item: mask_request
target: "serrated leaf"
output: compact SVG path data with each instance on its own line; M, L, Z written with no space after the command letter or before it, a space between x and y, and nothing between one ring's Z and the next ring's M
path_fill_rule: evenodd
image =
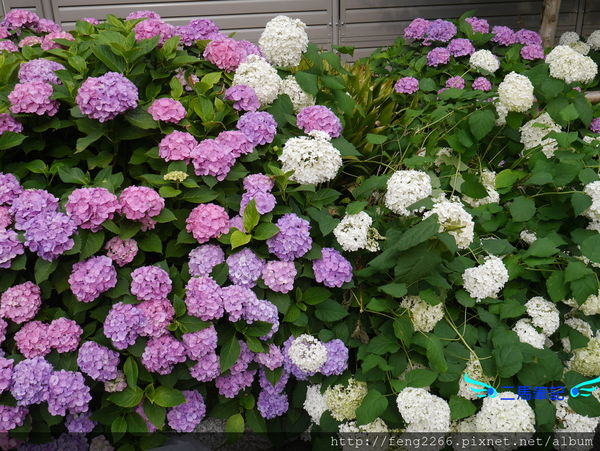
M356 421L358 425L362 425L370 423L382 415L388 406L388 399L378 391L370 388L367 394L360 405L356 410Z

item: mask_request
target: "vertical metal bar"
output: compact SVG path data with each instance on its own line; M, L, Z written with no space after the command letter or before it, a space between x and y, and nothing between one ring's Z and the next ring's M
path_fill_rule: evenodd
M576 23L576 27L575 31L580 35L582 34L585 14L587 7L587 1L585 0L578 0L577 10Z

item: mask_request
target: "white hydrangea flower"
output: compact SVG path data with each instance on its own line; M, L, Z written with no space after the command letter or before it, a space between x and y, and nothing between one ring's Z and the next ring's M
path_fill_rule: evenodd
M279 95L280 85L282 81L277 72L264 58L258 55L252 54L247 57L238 67L234 75L232 85L246 85L252 87L262 105L267 105L272 103Z
M281 81L279 94L285 94L289 96L293 106L294 112L297 113L303 108L310 106L315 105L315 98L311 95L303 91L293 75L289 75Z
M434 214L438 214L438 221L440 225L439 232L446 232L453 236L459 249L467 249L473 240L474 230L474 224L472 216L464 208L463 204L458 201L453 201L442 198L434 204L432 209L424 214L424 219Z
M443 147L438 150L438 151L436 155L436 158L434 162L435 166L438 167L448 162L448 158L452 157L453 151L453 149L449 147Z
M341 438L345 439L344 443L342 443L342 451L368 451L372 449L372 446L369 446L369 433L383 433L388 432L388 428L384 421L379 417L372 422L364 425L357 425L355 421L346 422L339 425L338 430Z
M543 333L547 336L552 335L557 330L560 325L560 314L554 303L553 303L539 296L532 297L525 305L528 314L532 319L533 325L542 329Z
M351 420L357 417L355 411L361 404L363 399L368 393L367 383L350 378L347 387L339 384L327 388L324 395L327 407L330 411L333 418L339 421Z
M506 125L506 118L509 112L507 107L502 103L499 100L494 102L494 105L496 109L497 116L496 122L495 122L497 126L501 126Z
M517 399L517 394L508 391L499 393L495 398L485 397L481 409L475 416L475 428L477 432L535 432L535 417L534 412L526 400ZM502 400L501 398L513 398L513 400L507 399Z
M399 170L394 173L387 182L387 190L385 196L385 205L395 213L404 216L408 216L415 212L424 210L422 208L410 211L406 208L411 205L432 195L432 188L431 179L428 174L422 171L410 170Z
M539 349L543 349L546 341L546 336L538 332L533 325L531 319L526 318L522 318L515 324L512 330L518 335L519 339L522 343L527 343L534 347Z
M366 433L379 433L388 432L388 428L384 421L380 418L376 418L373 422L363 425L357 425L355 421L346 422L339 425L339 433L355 433L359 432Z
M600 30L596 30L590 34L586 42L592 49L596 50L600 50Z
M588 316L600 314L600 290L597 294L593 294L589 296L586 300L579 308L586 316Z
M542 147L542 151L547 158L551 158L557 149L558 145L557 141L553 138L544 138L551 132L561 132L562 130L560 126L554 122L548 113L545 112L536 118L529 121L520 128L521 136L520 141L524 146L524 150L529 150L540 146Z
M303 406L305 410L311 418L313 423L319 425L320 423L320 419L323 413L328 410L324 395L321 392L321 384L317 385L310 385L307 387L307 391Z
M469 62L470 66L476 69L482 69L489 72L493 73L499 69L500 63L498 59L491 51L487 50L476 50L470 57Z
M372 252L376 252L380 250L379 241L385 239L385 237L381 235L377 229L371 227L368 229L367 240L367 245L365 249Z
M526 229L525 229L520 232L520 239L526 243L526 244L530 245L537 240L537 236L535 232L532 232Z
M596 417L594 418L585 416L578 414L569 407L567 398L562 400L554 401L556 409L556 417L558 424L555 432L578 432L593 433L600 420L600 418Z
M261 51L273 65L294 67L299 65L303 54L307 49L309 41L307 34L305 30L306 26L300 19L294 19L281 15L274 18L268 22L258 42Z
M435 326L444 316L443 302L433 306L424 301L418 296L405 296L400 305L404 308L408 309L410 315L414 330L422 332L429 332L433 330Z
M490 382L490 378L485 375L480 361L476 355L471 354L470 358L463 373L465 373L471 378L478 381L488 383ZM478 394L471 389L472 385L470 384L461 376L459 382L459 387L458 396L468 399L473 400L478 398Z
M559 41L559 45L569 45L573 43L578 42L580 38L578 34L579 33L577 33L573 31L568 31L563 33L560 37Z
M558 45L546 57L545 62L549 64L550 74L552 77L563 80L567 83L575 83L573 82L587 83L591 82L597 74L598 70L597 64L590 58L582 55L571 47L563 45Z
M509 277L508 271L500 258L496 256L486 256L483 264L478 266L466 269L462 276L463 286L470 296L478 301L485 298L497 298L499 292L508 281Z
M573 350L573 357L570 361L570 367L571 369L580 373L585 376L596 377L600 375L600 337L597 336L590 339L586 347Z
M316 184L326 182L335 178L342 164L342 158L340 153L330 142L330 136L325 132L314 130L309 133L310 136L304 136L291 138L287 141L279 158L282 163L282 169L284 172L295 171L290 177L290 180L303 184Z
M368 235L372 222L372 218L365 212L363 211L356 214L346 214L333 231L335 237L342 248L346 251L356 251L360 249L364 249L368 247Z
M481 183L485 188L488 194L486 197L479 199L472 198L468 196L463 196L463 201L470 205L472 207L480 207L478 206L499 202L500 198L499 193L495 189L495 185L496 173L492 171L485 169L481 175Z
M569 326L583 335L590 339L592 338L594 334L590 325L585 321L579 318L569 318L565 320L565 325ZM565 352L571 352L571 344L568 336L561 339L562 344Z
M182 182L186 179L187 179L188 175L186 172L180 171L171 171L164 175L163 178L165 181L169 181Z
M453 422L451 426L451 432L462 433L472 433L477 432L476 427L475 421L476 417L474 415L461 420L462 421ZM479 451L483 449L480 445L476 449ZM458 448L453 445L454 450ZM493 450L493 447L488 449Z
M502 82L499 84L498 89L499 102L502 103L508 112L524 112L531 108L534 102L534 88L532 83L526 76L518 74L513 71L505 76Z
M310 373L318 371L327 359L327 349L323 343L313 336L306 334L302 334L293 340L288 350L288 355L291 361L299 368L303 371Z
M443 399L430 393L426 390L422 388L406 387L398 395L396 400L399 412L404 420L408 425L405 432L448 432L450 429L450 409L448 403Z
M595 181L588 184L584 187L584 193L588 195L592 200L592 204L582 214L587 217L595 223L600 223L600 181Z
M570 47L582 55L587 55L591 49L589 45L583 42L579 41L574 43L569 44L569 48Z

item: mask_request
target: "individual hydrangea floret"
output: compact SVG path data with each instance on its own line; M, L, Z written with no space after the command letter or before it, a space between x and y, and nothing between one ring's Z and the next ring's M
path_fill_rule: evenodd
M318 105L303 108L298 114L296 118L298 128L302 129L307 134L314 130L322 131L328 134L332 138L339 138L342 128L340 120L328 107Z
M18 72L19 82L23 83L32 82L41 82L53 84L60 84L60 81L58 77L54 72L58 70L65 70L65 67L61 64L57 62L43 58L38 58L21 64Z
M432 195L431 179L428 174L422 171L410 170L401 170L395 172L390 178L387 183L387 190L385 196L385 205L395 213L404 216L408 216L414 212L418 212L423 210L423 208L415 210L407 210L411 205Z
M177 363L185 362L187 355L185 346L171 335L167 333L159 337L151 338L148 342L141 358L142 363L147 370L162 375L170 374Z
M210 352L204 356L200 361L190 368L190 375L195 379L201 382L208 382L214 380L221 373L220 368L220 363L219 356L214 352Z
M158 46L162 47L166 41L175 35L176 29L175 27L157 18L149 18L135 25L134 29L136 40L141 41L146 39L150 39L156 36L159 36Z
M492 42L496 43L503 46L510 46L516 42L515 32L508 27L504 26L494 26L492 29L492 34L494 35L492 38Z
M313 260L312 265L316 281L323 284L328 287L341 287L343 284L352 280L352 266L349 261L342 256L338 251L332 248L322 248L322 258Z
M427 65L429 66L436 67L440 65L444 65L448 63L450 59L451 54L450 54L449 50L443 47L437 47L428 52L427 57Z
M192 250L189 255L189 271L191 276L200 276L202 275L209 276L215 266L225 262L225 256L223 251L220 246L216 245L207 244L198 247Z
M21 324L32 319L36 315L40 308L41 304L41 292L39 286L29 281L9 288L4 292L0 298L0 317L9 319L18 324Z
M492 84L487 78L483 77L477 77L473 82L471 87L475 90L486 92L490 91L492 88Z
M186 349L188 357L193 360L200 361L205 355L215 352L217 347L217 333L215 328L211 324L211 326L196 332L188 333L183 334L182 339Z
M154 120L175 123L179 122L186 116L186 111L181 102L171 98L161 98L156 100L149 106L148 111Z
M12 378L11 393L16 400L18 406L27 406L35 404L39 404L48 400L48 387L50 378L53 372L52 365L42 357L37 357L23 360L14 366Z
M0 137L4 133L8 131L9 132L19 133L23 131L23 125L15 119L8 113L0 113Z
M236 285L247 288L255 286L256 282L260 277L265 264L264 260L258 257L249 248L245 248L242 250L229 256L226 261L229 269L229 279Z
M168 299L164 298L159 300L148 300L144 301L138 305L138 308L143 311L146 321L145 327L143 329L140 333L142 336L157 337L165 333L169 325L175 316L175 309Z
M452 56L457 57L465 56L470 55L475 52L475 48L469 39L461 38L452 39L448 45L447 49L448 49Z
M269 251L279 259L285 261L292 261L303 256L309 251L312 246L312 239L310 235L310 225L308 221L299 217L293 213L289 213L284 215L276 222L279 232L267 240L267 244Z
M15 333L14 338L16 346L19 352L27 358L32 358L40 356L44 356L51 352L51 345L48 333L49 325L38 321L30 321L23 326L19 331Z
M27 228L25 232L25 246L30 250L46 261L53 261L65 252L73 248L75 243L72 237L77 232L77 227L70 217L65 214L58 212L44 212L34 217L32 221L27 224Z
M219 181L223 181L235 163L235 158L228 148L222 145L214 139L204 139L191 151L191 156L195 174L200 176L204 176L208 175L213 176Z
M0 228L0 269L7 269L11 267L13 259L19 255L24 254L24 247L18 237L18 234L12 230ZM6 226L10 224L10 222L7 224L3 224ZM10 216L7 217L10 221ZM1 206L0 210L2 210Z
M50 99L53 93L53 88L51 84L39 81L32 81L34 82L17 83L8 95L8 99L11 103L10 110L13 113L32 113L41 116L53 116L58 112L59 106L59 101Z
M107 315L104 322L104 335L112 341L114 347L120 350L124 349L134 344L137 338L144 329L146 321L143 311L136 306L131 304L126 304L119 302L112 306Z
M156 222L152 218L160 214L165 205L165 201L154 189L143 186L129 186L123 190L119 197L120 209L121 214L125 216L128 220L139 221L142 225L142 231L150 230L154 228Z
M86 386L84 378L81 373L72 371L60 370L52 373L48 385L48 410L51 415L66 415L67 411L71 413L84 413L88 411L88 404L91 400L90 389Z
M220 318L224 313L221 287L211 278L207 276L192 277L186 285L186 292L185 303L189 314L198 317L204 321L207 321Z
M105 248L107 252L107 256L112 259L114 263L121 267L129 263L131 263L137 254L138 250L137 242L133 239L122 239L116 235L106 243Z
M237 128L246 135L246 136L254 146L267 144L272 142L276 134L277 128L277 123L271 114L266 112L248 112L241 116L237 123Z
M74 221L77 226L96 232L100 230L103 223L108 220L112 220L115 214L119 209L119 204L116 196L104 188L81 188L75 190L71 193L65 206L66 212Z
M98 298L101 294L116 286L117 282L117 273L110 258L105 256L97 256L74 264L68 280L71 290L79 302L92 302Z
M88 341L82 344L78 352L77 363L80 370L94 380L99 381L108 381L116 379L118 375L119 354L112 350L93 341Z
M112 72L108 72L100 77L89 77L82 84L77 93L76 102L83 114L100 122L105 122L114 118L118 115L137 107L138 103L138 89L132 82L120 73Z
M83 329L74 321L63 317L52 320L48 327L48 339L51 346L59 353L71 352L77 349L79 345L81 335L83 334Z
M483 49L475 51L470 57L469 62L471 67L477 70L483 70L492 73L496 72L500 68L500 63L498 59L492 52L488 50Z
M196 426L201 422L205 415L206 409L203 397L198 391L187 390L182 392L186 400L185 402L168 410L167 415L167 422L172 429L177 432L193 432Z
M270 20L267 24L258 41L260 49L267 59L273 64L279 66L294 67L299 65L303 54L307 49L309 41L307 34L305 30L306 26L300 19L295 19L281 15Z
M238 66L233 79L232 85L246 85L252 87L262 105L269 105L277 98L282 80L275 69L262 57L258 55L250 55Z
M188 162L191 158L192 152L198 144L197 140L189 133L175 130L163 138L162 139L159 144L159 156L166 161L184 161Z
M297 113L304 108L315 104L315 98L310 94L304 91L298 83L293 75L289 75L281 81L279 94L284 94L288 96L292 103L294 112Z
M167 298L172 288L172 282L167 272L163 269L157 266L145 266L135 269L131 274L131 293L138 299L143 301L150 300L155 300L159 301Z
M532 107L535 99L533 94L534 88L532 83L526 76L511 72L505 76L503 81L498 85L498 92L499 102L506 108L508 112L524 112Z
M234 101L233 108L239 111L256 111L260 106L260 102L253 88L246 85L236 85L227 89L224 96L225 100Z
M216 204L210 203L199 205L192 210L186 220L186 229L201 245L212 238L216 238L228 232L230 228L229 223L229 218L224 208Z
M297 274L297 271L293 262L275 261L269 261L264 266L262 270L262 277L266 286L273 291L283 293L289 293L293 288L294 284L294 280Z
M238 41L228 37L220 37L217 39L213 40L206 45L203 55L208 61L214 64L220 69L230 72L235 71L242 62L247 56L247 54L243 46L240 45Z
M481 265L471 268L465 270L462 277L463 281L463 286L470 296L474 298L478 301L488 297L495 298L507 282L509 277L507 269L500 258L495 256L488 256Z
M394 86L395 92L405 94L413 94L419 90L419 82L417 78L411 77L403 77L398 80Z

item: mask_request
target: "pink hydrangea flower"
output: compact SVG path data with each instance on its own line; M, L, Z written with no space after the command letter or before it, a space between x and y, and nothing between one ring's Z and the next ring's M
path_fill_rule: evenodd
M106 243L105 248L107 251L107 256L112 259L114 263L121 267L129 263L131 263L137 254L138 250L138 246L136 241L132 239L126 239L124 240L117 236L112 238Z
M6 13L2 22L2 25L10 29L15 29L27 27L31 28L35 27L38 23L40 19L38 15L31 11L23 9L12 9Z
M36 26L36 32L41 33L47 33L58 32L62 31L61 26L53 21L49 19L44 18L40 18Z
M22 48L28 46L41 45L43 41L44 40L40 37L36 36L28 36L19 41L18 47Z
M131 13L127 15L125 20L145 19L159 19L161 18L159 14L153 11L149 10L139 10L137 11L131 12Z
M186 221L186 230L201 244L206 242L213 238L217 238L229 231L229 218L224 208L218 205L211 203L206 204L200 204L191 211Z
M0 298L0 317L7 318L18 324L28 321L35 317L41 305L41 292L39 286L29 281L9 288L5 291Z
M18 52L19 50L17 46L11 41L7 40L0 40L0 53L4 51L11 52Z
M131 285L131 293L138 299L144 301L160 301L167 298L172 288L172 282L167 272L158 266L142 266L133 271L131 275L132 280Z
M71 274L68 280L71 290L79 302L92 302L98 298L101 294L116 286L117 282L117 273L110 258L105 256L96 256L74 264L72 270Z
M42 116L44 115L53 116L58 112L59 106L59 102L55 100L50 99L53 93L53 88L51 84L43 82L30 82L26 83L20 83L16 84L13 90L7 97L11 103L10 111L13 113L33 113Z
M186 350L184 345L169 334L164 334L162 336L150 339L147 344L141 359L143 365L148 371L157 373L161 375L165 375L171 373L176 364L184 362L187 358Z
M48 334L50 345L60 353L75 351L78 347L83 330L75 321L62 317L52 321L49 325L48 330Z
M413 94L419 90L419 82L417 78L411 77L403 77L397 81L394 87L395 91L402 94Z
M223 37L212 41L208 43L204 51L203 56L209 61L214 64L220 69L230 72L235 71L240 64L246 58L247 54L244 47L235 40L227 37Z
M185 303L187 307L188 314L199 318L204 321L208 321L222 317L224 312L221 288L213 279L207 276L192 277L186 286L186 294Z
M293 262L277 261L268 261L262 269L262 277L265 285L273 291L283 293L288 293L293 289L294 281L297 274L297 271Z
M339 137L342 129L341 122L339 118L327 107L319 105L315 105L306 107L300 110L297 116L297 126L307 134L312 131L315 130L323 131L333 138Z
M192 151L191 155L196 175L209 175L214 176L221 182L227 175L235 162L235 158L228 148L220 145L219 142L213 139L205 139L200 142Z
M47 51L52 49L61 48L61 45L56 42L55 43L55 39L61 39L71 41L75 41L75 38L70 33L62 31L56 31L50 33L43 37L41 45L42 49Z
M168 299L164 298L159 300L147 300L137 305L142 310L146 318L146 324L141 333L142 336L157 337L167 332L167 328L175 316L175 309Z
M216 143L225 148L236 158L250 153L253 151L254 147L252 143L245 134L237 130L233 130L229 131L222 131L215 139Z
M160 214L165 205L165 201L156 191L151 188L143 186L129 186L123 190L119 197L120 207L120 213L130 220L142 222L142 231L153 229L156 223L152 218Z
M100 231L102 223L108 220L112 220L115 214L119 209L119 203L116 196L104 188L81 188L73 191L69 196L65 208L68 215L74 220L75 224L83 229L88 229L95 232Z
M159 156L166 161L184 161L189 162L193 151L198 144L197 140L189 133L176 130L165 136L159 143Z
M105 122L114 118L118 115L137 107L138 103L138 89L131 81L121 74L116 72L108 72L100 77L90 77L85 80L80 87L77 93L76 102L83 114L100 122Z
M21 328L14 336L15 341L18 351L27 358L34 358L40 356L44 356L51 351L51 345L50 338L48 333L49 325L38 321L30 321Z
M160 36L158 45L161 46L169 39L175 35L176 29L175 27L157 18L150 18L135 25L134 30L137 41L154 38L156 36Z
M157 121L161 121L173 123L178 123L185 117L186 111L182 104L177 100L169 98L161 98L154 101L148 109L148 111L152 116L153 119Z

